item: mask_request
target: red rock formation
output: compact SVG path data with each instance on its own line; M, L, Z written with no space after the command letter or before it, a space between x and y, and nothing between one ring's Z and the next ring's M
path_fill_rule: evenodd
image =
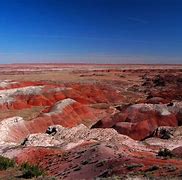
M168 100L160 97L150 97L152 98L148 98L145 102L149 104L164 104L168 103Z
M21 84L17 84L17 88L10 88L6 91L0 90L0 96L2 96L2 101L0 98L0 108L5 109L19 109L28 108L34 106L51 106L58 101L62 100L66 98L70 98L75 100L83 104L87 104L100 103L102 102L107 103L121 102L122 100L122 96L117 93L116 91L112 91L108 88L105 88L99 85L91 85L77 84L69 85L69 87L65 87L62 85L57 85L45 83L46 84L39 82L35 83L27 82L22 82Z
M174 127L178 125L178 120L175 113L169 108L165 105L142 104L135 104L137 105L132 105L127 108L116 115L115 115L110 118L104 119L96 123L93 127L104 127L102 128L108 127L112 127L116 129L119 133L127 135L133 138L133 139L140 140L144 139L152 134L155 129L160 126L170 126ZM171 109L176 108L175 106Z
M182 146L181 146L179 147L178 147L172 150L173 157L174 156L178 158L182 158Z
M163 177L167 174L171 179L174 176L180 175L182 166L182 160L178 159L163 159L156 156L160 147L154 147L143 144L133 140L128 137L118 134L114 129L93 129L91 130L81 124L80 126L71 129L62 127L58 127L58 131L54 135L42 134L33 134L27 138L27 142L25 142L25 146L7 149L4 151L7 157L14 157L17 163L29 162L29 163L38 165L50 175L58 178L75 179L84 178L82 179L97 178L107 178L115 175L124 178L129 174L133 177L141 178L152 172L153 177ZM31 147L34 146L44 145L49 145L58 147L59 148L43 147ZM59 140L60 144L55 145L53 141ZM180 151L178 147L178 151L174 150L176 153Z
M26 148L25 148L17 150L16 156L15 159L18 164L22 164L26 162L31 163L29 164L39 165L42 160L47 156L54 155L58 156L64 154L62 153L64 152L59 149L50 148L38 147L28 147Z
M111 68L90 70L89 73L85 70L77 70L71 73L76 76L76 83L71 82L62 84L63 79L58 82L49 81L33 82L0 81L0 108L2 112L4 108L8 112L21 110L35 106L43 106L44 110L40 112L38 116L28 121L24 121L21 117L16 117L5 119L0 122L0 145L1 154L12 158L16 156L16 161L20 164L26 161L38 165L52 175L58 178L73 179L105 178L115 175L121 176L122 179L127 179L128 174L139 179L149 174L155 177L162 176L171 178L175 176L181 175L182 164L181 157L181 131L175 126L182 125L182 104L179 102L182 96L181 91L181 70L151 69L145 69L136 67L132 68L128 64L127 69ZM157 156L158 152L160 148L168 148L174 156L173 159L164 159ZM62 125L59 130L52 133L44 133L48 126ZM20 67L15 66L13 71L6 73L15 74L26 74L31 72L21 71ZM161 130L161 126L173 133L165 139ZM35 73L39 73L42 68L36 66ZM136 141L134 140L144 140L144 143ZM46 65L45 70L50 69ZM99 129L108 127L111 129ZM83 125L77 126L84 123L87 127ZM94 129L89 129L90 125ZM15 70L19 67L19 71Z
M91 108L86 105L83 105L79 103L74 100L68 98L61 101L58 101L55 105L51 107L47 113L43 113L38 116L38 117L33 119L29 121L24 121L21 117L17 117L6 119L0 122L0 127L2 130L3 140L1 137L1 141L5 142L9 142L11 139L11 142L19 143L22 142L25 137L29 134L34 133L45 132L48 126L55 125L61 125L65 127L72 127L76 126L80 124L85 124L89 126L90 126L97 121L104 116L105 116L105 112ZM5 137L3 134L4 132L6 135Z

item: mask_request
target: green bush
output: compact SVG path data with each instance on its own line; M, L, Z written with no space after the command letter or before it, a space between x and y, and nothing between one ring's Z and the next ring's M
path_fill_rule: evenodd
M29 163L25 163L21 165L21 169L23 172L23 173L22 177L27 179L40 176L43 175L44 175L43 169L42 171L38 166L27 164Z
M1 156L0 157L0 170L6 170L8 168L16 166L15 165L15 161L12 160L8 158Z

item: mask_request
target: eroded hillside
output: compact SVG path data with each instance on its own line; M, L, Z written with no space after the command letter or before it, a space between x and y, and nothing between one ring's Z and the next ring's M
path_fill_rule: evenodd
M171 178L178 178L182 177L182 78L182 66L170 65L76 65L44 64L40 65L33 64L31 65L5 65L1 67L0 72L0 142L0 154L14 160L19 165L26 162L38 166L46 172L44 178L53 177L57 179L76 179L115 178L124 179L137 177L141 179L166 177ZM0 176L5 177L6 171L1 171ZM16 173L11 176L17 180Z

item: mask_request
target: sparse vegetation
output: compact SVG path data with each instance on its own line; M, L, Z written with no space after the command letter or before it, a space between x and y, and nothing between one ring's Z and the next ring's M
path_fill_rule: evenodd
M165 148L164 149L160 149L158 153L158 156L166 157L170 157L170 159L173 155L171 151L169 149Z
M15 165L15 161L5 157L1 156L0 157L0 170L5 170L11 167L14 167Z
M73 171L77 171L81 170L81 166L77 166L77 167L73 169Z
M81 164L84 165L88 164L89 162L89 160L84 160L86 161L82 161Z
M165 82L164 78L159 75L156 75L153 81L154 85L157 86L165 86Z
M161 129L160 133L161 135L162 140L163 139L167 139L171 138L172 135L169 130L163 129Z
M112 176L107 178L107 180L119 180L124 179L122 177L115 175Z
M101 161L96 164L96 167L100 167L104 166L105 162L104 160Z
M140 164L131 164L127 166L128 171L129 170L132 170L136 168L142 167L144 165Z
M58 155L60 156L62 160L67 160L68 159L68 155L70 155L66 152L62 153L64 154Z
M120 78L125 78L127 77L123 75L119 75Z
M164 168L166 168L168 172L172 172L176 171L177 168L175 166L169 165Z
M155 165L154 165L150 167L145 171L154 171L159 169L159 167Z
M170 66L153 66L140 65L139 67L127 65L121 66L112 66L86 65L82 66L66 65L61 66L57 64L50 68L50 65L45 65L45 72L43 65L36 65L25 68L25 74L16 72L9 76L3 74L3 66L0 78L17 79L17 85L9 86L2 91L2 107L0 111L1 119L17 116L23 117L26 122L22 121L15 117L7 121L2 121L1 126L2 132L2 153L15 156L18 151L17 162L27 159L28 162L19 167L18 163L11 168L11 163L3 162L3 169L0 174L0 179L23 179L27 178L43 180L70 179L93 179L102 180L106 179L110 180L131 179L147 179L174 178L182 175L181 168L182 168L180 155L181 151L180 145L181 129L176 125L180 125L182 119L179 119L181 107L181 92L180 90L182 79L174 80L182 75L176 70L169 71ZM27 86L43 86L43 89L38 93L27 95L18 93L11 97L12 101L5 97L3 93L9 89L29 87ZM64 127L47 131L48 134L52 135L57 134L53 137L41 133L50 125L59 124ZM156 74L164 76L165 86L162 85L160 79L153 83ZM35 135L35 139L27 139L31 142L26 143L27 134L40 133ZM165 74L175 74L177 76L166 81ZM178 147L172 150L164 149L159 150L164 144L166 148L173 147ZM39 169L41 167L29 163L34 162L42 165L43 170ZM56 177L47 177L47 173ZM13 67L13 71L21 65ZM24 140L20 146L21 139L26 139ZM111 71L106 69L111 67ZM81 72L83 76L78 76ZM170 139L169 141L160 139ZM48 146L49 142L53 145ZM72 99L76 101L68 100L66 99ZM81 124L87 125L87 128ZM12 68L9 66L8 71ZM36 73L37 70L41 72Z
M23 172L23 173L22 177L27 179L40 176L44 175L43 169L42 171L38 166L27 164L29 163L24 163L23 165L22 163L21 169Z

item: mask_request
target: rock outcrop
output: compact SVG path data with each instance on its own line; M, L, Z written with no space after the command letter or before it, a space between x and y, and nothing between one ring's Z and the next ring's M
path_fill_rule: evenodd
M33 106L52 106L58 101L68 98L74 99L74 100L79 102L82 104L90 104L106 102L105 103L113 102L117 102L122 100L122 96L120 95L115 91L114 91L110 93L110 89L105 87L105 88L99 85L92 85L72 84L67 87L64 86L66 85L57 85L46 83L39 82L35 83L24 82L21 84L19 83L17 84L15 82L11 82L12 84L16 84L16 86L16 87L5 89L0 90L0 109L20 109L29 108ZM5 86L4 84L6 81L2 84L3 88Z
M4 120L0 122L0 143L1 145L14 144L20 143L30 132L29 131L26 127L25 122L22 117L13 117Z
M103 113L100 114L100 111L98 111L87 106L88 105L83 105L79 103L72 99L68 98L58 102L53 106L50 109L47 113L43 113L37 117L29 121L22 120L24 119L20 117L14 117L3 120L0 123L0 128L2 136L1 137L1 143L9 143L11 142L16 143L20 143L28 134L35 133L45 132L48 127L48 126L55 125L61 125L67 127L73 127L78 125L82 123L84 123L88 126L90 126L97 121L99 117L101 117L105 114Z
M138 140L142 140L152 135L153 131L158 127L163 126L169 126L174 127L179 126L177 125L181 123L181 113L182 107L181 103L174 102L172 105L164 104L138 104L132 105L128 107L120 112L109 118L98 121L93 127L101 128L112 127L118 131L119 133L127 135L134 139Z
M157 155L160 148L153 147L134 140L126 136L118 134L114 129L90 129L83 125L71 128L72 129L59 126L53 126L48 129L55 127L57 131L54 135L42 134L33 134L28 137L22 149L6 150L6 156L12 156L14 151L14 156L17 162L20 163L27 161L38 165L45 170L48 174L58 178L75 179L83 178L84 179L89 179L90 177L99 178L108 178L116 175L126 179L128 173L132 174L132 177L142 178L141 173L147 175L147 172L153 172L156 177L158 173L168 174L171 177L174 173L179 175L182 167L182 160L168 159L160 159ZM173 153L176 153L176 157L180 157L179 148L174 150ZM52 149L51 146L57 147Z
M8 65L0 68L1 79L5 77L11 78L15 80L1 80L0 83L0 114L2 114L0 124L0 154L13 159L19 164L26 162L37 165L45 171L47 175L53 176L59 179L96 179L103 178L114 179L118 176L122 179L132 178L141 179L147 177L155 179L162 177L181 177L182 161L181 151L182 137L182 90L181 66L177 65L172 66L120 65L109 65L98 67L98 65L80 65L76 67L73 65L55 65L50 65ZM90 67L87 71L85 67Z

